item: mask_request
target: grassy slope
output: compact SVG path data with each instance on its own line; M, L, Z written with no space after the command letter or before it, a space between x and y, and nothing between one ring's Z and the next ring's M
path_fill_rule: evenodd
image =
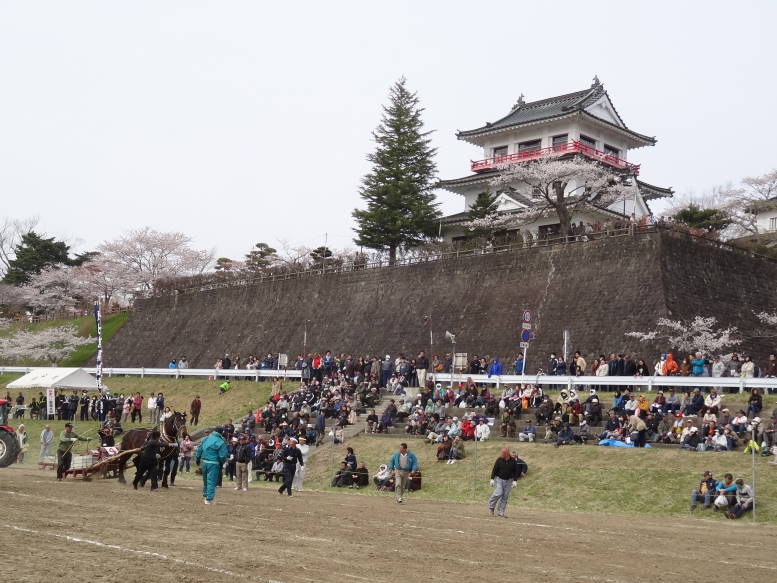
M512 506L567 511L580 511L638 515L687 516L690 491L697 486L703 470L711 470L718 478L728 471L751 484L751 457L740 452L698 453L669 449L634 449L579 446L557 448L543 444L510 444L529 465L530 471L510 500ZM491 492L488 482L492 465L502 445L498 440L479 445L475 461L475 444L467 442L467 458L451 466L435 460L436 447L414 439L408 443L418 457L423 474L423 489L416 495L426 498L455 501L486 501ZM772 458L759 458L755 459L758 465L758 520L777 524L777 465L769 464ZM397 449L400 439L360 436L350 440L359 461L364 461L371 474ZM344 455L344 446L333 447L329 445L326 450L312 456L305 484L313 488L334 490L328 486L335 467ZM697 510L697 514L706 517L721 517L709 511ZM365 493L384 495L370 488Z
M271 383L246 381L233 382L231 391L220 396L217 386L218 382L205 379L188 379L113 377L105 379L105 383L114 394L130 394L139 390L144 397L152 393L164 392L166 399L166 403L177 410L189 411L189 405L195 396L199 395L203 404L201 414L200 425L223 423L229 417L244 416L248 411L266 403L271 390ZM37 450L38 437L45 422L25 419L24 423L31 443L29 463L34 463L37 459ZM92 437L98 424L92 421L82 423L75 421L76 432L90 431ZM3 387L20 375L0 375L0 387ZM57 432L62 431L65 421L51 421L52 428ZM28 390L23 392L27 400L38 394L39 390ZM15 427L20 422L12 419L8 422ZM131 423L125 425L125 429L135 426ZM14 392L11 397L15 398L18 392ZM146 421L145 404L143 412Z
M55 320L31 323L15 322L6 329L0 331L0 335L5 336L11 335L17 331L23 329L33 331L38 331L57 326L68 325L75 327L81 336L93 338L96 334L96 326L93 316L64 320ZM96 341L80 347L61 363L60 366L85 366L96 351ZM127 319L128 314L125 312L108 315L103 320L103 342L107 343ZM33 361L4 363L0 361L3 364L22 366L26 365L33 366L48 366L48 363L42 363Z

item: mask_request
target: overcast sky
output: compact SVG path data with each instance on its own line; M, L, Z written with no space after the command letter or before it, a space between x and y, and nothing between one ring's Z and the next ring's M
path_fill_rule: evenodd
M631 151L631 160L642 164L641 179L657 185L698 192L745 176L761 174L777 166L776 57L774 36L777 2L461 2L457 1L323 2L117 2L50 2L0 1L0 192L3 216L40 215L43 230L74 242L79 250L91 248L129 228L145 226L189 233L200 247L216 250L217 256L241 257L257 241L313 246L323 244L326 232L331 247L353 246L351 210L361 203L356 188L368 168L365 158L390 85L403 74L421 99L428 129L433 129L441 179L468 175L470 159L481 157L477 148L456 140L455 130L474 128L505 115L521 93L532 100L586 88L598 74L629 128L659 138L656 147ZM440 192L445 214L464 210L461 197Z

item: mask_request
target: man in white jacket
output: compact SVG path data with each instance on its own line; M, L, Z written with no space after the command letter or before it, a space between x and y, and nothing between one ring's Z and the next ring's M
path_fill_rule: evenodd
M478 424L475 429L475 437L476 441L485 441L489 439L490 435L490 428L486 422L487 419L481 418Z
M293 479L292 486L295 491L302 491L305 469L310 449L310 448L305 437L301 437L297 449L299 449L302 456L303 465L297 463L296 471Z

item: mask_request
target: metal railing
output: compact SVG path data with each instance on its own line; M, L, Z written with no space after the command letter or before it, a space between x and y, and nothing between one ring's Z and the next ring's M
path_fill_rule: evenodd
M503 385L528 384L547 386L564 386L569 388L593 386L620 387L644 387L648 392L666 387L685 388L708 387L737 389L741 392L754 388L764 389L766 388L777 389L777 378L706 377L684 376L649 376L645 377L619 376L567 376L537 375L502 375L498 376L474 375L463 373L429 373L428 377L436 382L452 384L463 383L470 379L479 384L489 384L499 387ZM126 368L104 367L103 372L104 377L121 376L189 378L208 378L225 377L258 380L266 378L301 378L301 371L294 369L212 369ZM27 373L37 369L47 367L0 366L0 374ZM88 372L94 375L95 368L83 368Z

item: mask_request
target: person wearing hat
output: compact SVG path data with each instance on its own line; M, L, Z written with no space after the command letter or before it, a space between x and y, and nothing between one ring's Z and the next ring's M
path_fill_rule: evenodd
M307 438L301 437L297 446L302 458L302 464L297 465L292 484L293 489L298 492L302 492L305 470L305 464L307 463L310 447L307 442Z
M215 489L219 478L220 470L227 457L227 446L220 432L224 429L220 426L201 441L195 455L195 460L197 465L202 467L203 489L203 498L205 504L213 504L213 500L215 496Z
M725 514L728 519L737 519L741 517L749 510L751 510L754 504L754 493L752 487L746 484L742 478L736 480L735 504L730 509L730 511Z
M249 468L248 466L251 461L253 454L253 449L249 441L249 437L248 433L242 433L238 441L238 445L235 451L235 465L237 481L235 488L236 491L247 491L248 487Z
M713 477L711 471L705 471L697 489L692 490L690 501L690 507L691 511L695 510L699 501L702 501L704 509L708 509L712 506L716 493L716 488L718 483Z
M64 429L60 435L57 451L58 462L56 476L57 481L62 481L62 479L70 467L72 459L72 449L76 441L89 441L90 438L81 437L73 432L73 425L67 422Z

